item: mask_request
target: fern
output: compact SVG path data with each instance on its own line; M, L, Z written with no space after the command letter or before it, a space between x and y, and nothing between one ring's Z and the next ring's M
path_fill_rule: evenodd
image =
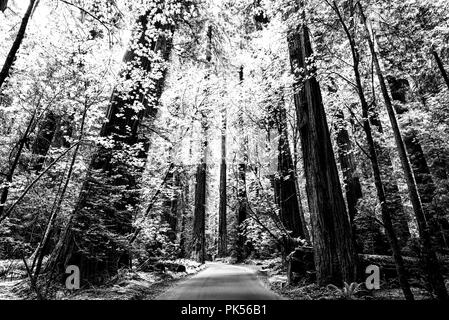
M340 296L340 297L345 299L348 300L352 300L356 299L355 294L360 291L360 287L364 284L355 282L349 284L346 282L344 282L344 286L341 289L336 286L330 283L327 287L328 289L332 289L337 292Z

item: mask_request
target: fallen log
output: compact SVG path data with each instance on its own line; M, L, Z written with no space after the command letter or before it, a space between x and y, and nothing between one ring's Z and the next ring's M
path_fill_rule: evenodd
M299 247L287 256L287 274L289 284L293 284L299 279L306 276L309 277L315 272L313 247ZM368 265L376 265L380 267L381 277L385 279L397 278L396 268L394 260L392 256L382 255L358 254L359 260L360 270L365 270ZM406 269L410 277L421 279L424 273L421 267L420 259L416 257L404 256L403 258ZM449 275L449 256L445 255L445 256L440 255L439 258L443 274Z

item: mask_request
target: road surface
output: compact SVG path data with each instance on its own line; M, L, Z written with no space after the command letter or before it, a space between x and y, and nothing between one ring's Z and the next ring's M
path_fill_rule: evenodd
M157 298L159 300L276 300L281 299L281 297L267 289L258 278L255 271L242 266L229 265L220 263L208 263L206 269L200 272L191 278L179 283Z

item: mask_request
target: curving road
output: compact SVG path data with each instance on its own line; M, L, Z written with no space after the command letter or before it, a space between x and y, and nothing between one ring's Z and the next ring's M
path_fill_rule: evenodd
M267 289L258 278L255 271L242 266L229 265L220 263L208 263L206 269L200 272L191 278L178 284L157 298L159 300L278 300L282 298L273 292Z

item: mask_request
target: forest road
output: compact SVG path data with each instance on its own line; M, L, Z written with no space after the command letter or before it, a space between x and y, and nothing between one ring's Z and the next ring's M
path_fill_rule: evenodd
M279 300L283 298L266 288L257 276L256 271L242 266L229 265L221 263L207 263L207 268L191 278L181 282L158 297L157 300Z

